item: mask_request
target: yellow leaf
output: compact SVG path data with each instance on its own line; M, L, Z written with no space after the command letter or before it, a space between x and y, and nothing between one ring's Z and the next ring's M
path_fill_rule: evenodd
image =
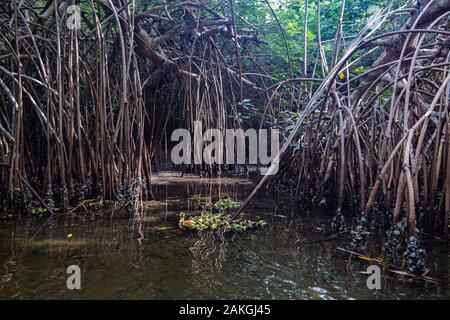
M345 77L345 76L344 72L340 72L339 76L342 81Z
M183 227L189 228L193 228L193 227L195 223L195 221L191 220L186 220L182 222Z
M358 256L358 258L364 260L368 261L372 261L372 259L366 256Z
M172 227L168 227L162 226L164 227L157 227L156 229L159 231L166 231L171 230L174 228Z
M70 233L67 235L67 239L68 237L69 239L73 237L73 235L74 234Z

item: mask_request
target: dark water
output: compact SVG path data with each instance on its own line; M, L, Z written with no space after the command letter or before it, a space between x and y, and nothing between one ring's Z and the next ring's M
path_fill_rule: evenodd
M371 264L336 249L340 247L350 249L350 243L346 236L331 238L326 234L330 218L326 213L311 213L288 205L265 194L259 196L248 211L248 215L258 215L269 222L269 226L263 230L238 234L202 233L184 233L175 228L179 212L197 211L201 203L226 195L242 199L253 185L244 180L213 180L161 178L153 191L158 201L146 202L144 211L145 217L140 227L145 238L141 243L132 239L138 226L127 220L115 218L113 211L100 211L86 204L86 210L60 216L41 227L45 219L23 217L0 222L0 298L29 299L109 299L200 299L215 298L238 299L446 299L450 297L449 281L448 246L430 238L425 242L428 252L427 266L436 282L432 282L401 277L383 269L381 290L370 291L366 285L367 275L361 274ZM81 266L82 290L71 291L66 288L66 268L70 265ZM369 250L371 255L381 254L380 239L375 239Z

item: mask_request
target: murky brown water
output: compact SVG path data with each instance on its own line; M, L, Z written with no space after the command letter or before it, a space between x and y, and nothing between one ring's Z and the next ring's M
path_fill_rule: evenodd
M430 274L437 282L411 281L382 270L382 290L371 291L366 288L367 275L362 274L370 263L353 258L349 261L349 255L339 251L337 247L351 248L348 238L329 239L324 231L331 218L325 213L311 213L289 206L280 205L281 200L274 200L264 194L259 195L247 213L267 220L270 224L266 229L243 234L185 233L176 229L177 213L184 211L195 211L200 203L225 195L243 199L253 184L243 179L177 179L161 177L152 191L158 200L146 203L142 230L146 239L140 244L130 238L133 233L129 220L114 218L111 213L89 209L91 213L69 214L58 217L42 228L43 219L24 217L20 219L0 222L0 298L33 299L82 299L86 298L101 299L204 299L211 298L244 299L450 299L449 278L448 247L437 241L426 241ZM70 265L79 265L82 273L82 291L69 291L66 287L66 268ZM370 252L375 254L380 251L381 239L374 239Z

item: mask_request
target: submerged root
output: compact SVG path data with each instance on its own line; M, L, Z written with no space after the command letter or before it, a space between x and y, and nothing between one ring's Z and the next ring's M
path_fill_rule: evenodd
M117 192L116 201L116 207L122 217L135 217L138 213L138 207L137 205L138 195L132 183L131 185L125 185L121 186Z
M406 240L406 249L403 256L403 267L409 272L419 274L423 274L426 270L426 264L425 266L426 258L426 251L419 240L415 234Z
M399 222L390 226L386 233L387 238L383 248L384 250L384 255L387 260L397 264L400 254L403 248L403 243L402 239L405 237L401 235L403 235L405 231L407 226L407 222L405 218Z
M67 208L69 205L69 191L67 187L66 183L62 183L59 189L59 194L60 204L62 208Z
M86 184L80 183L74 183L71 187L71 203L79 203L86 199L87 199L88 193L88 188Z
M46 193L45 194L45 201L49 208L53 210L55 207L54 195L52 185L50 184L48 184Z
M367 241L367 237L371 234L370 233L368 229L368 223L367 218L363 216L364 217L361 217L357 224L355 228L350 232L351 236L352 247L355 248L366 248Z
M336 212L335 216L333 217L331 225L332 227L333 232L337 232L338 233L343 232L347 230L344 216L341 209L338 209Z

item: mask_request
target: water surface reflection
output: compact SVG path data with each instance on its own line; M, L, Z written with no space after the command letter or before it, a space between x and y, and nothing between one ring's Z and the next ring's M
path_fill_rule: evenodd
M280 205L280 201L270 201L267 195L260 195L247 214L258 215L270 223L265 230L239 234L203 232L185 233L177 229L177 215L181 212L201 210L201 203L215 200L220 195L243 199L251 186L245 179L221 183L197 180L185 182L162 181L153 191L157 200L147 202L144 207L144 217L138 226L144 236L141 241L136 241L136 225L126 219L117 219L113 212L93 212L59 216L42 228L43 220L26 217L1 223L0 228L0 298L51 298L80 299L84 298L143 299L198 299L217 298L242 299L448 299L450 295L448 285L449 263L448 247L431 240L427 241L429 274L437 279L439 283L409 282L383 270L382 291L369 291L366 286L366 277L362 272L369 266L365 261L349 259L349 255L336 250L338 246L349 248L350 242L344 237L329 240L321 230L329 223L330 216L320 212L301 212L298 208ZM66 267L73 264L79 265L82 271L82 291L70 291L66 289ZM380 250L381 239L374 239L370 254L377 254Z

